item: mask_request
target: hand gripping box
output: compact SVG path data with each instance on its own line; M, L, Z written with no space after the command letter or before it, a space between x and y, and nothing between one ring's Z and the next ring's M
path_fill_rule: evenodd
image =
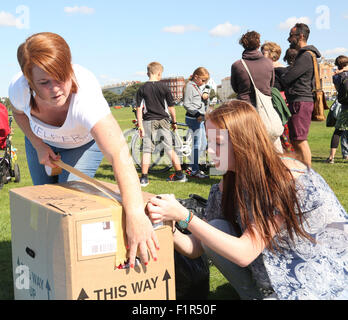
M157 262L151 258L147 266L138 262L133 270L124 265L120 270L116 259L125 254L124 242L120 241L124 234L124 216L122 206L109 199L88 183L77 181L66 184L37 186L14 189L10 191L11 226L12 236L12 258L15 299L53 300L158 300L175 299L174 251L171 227L163 225L155 229L160 243ZM144 203L150 198L151 194L143 193ZM120 196L117 190L114 195L120 200ZM110 186L115 190L118 186L102 183Z

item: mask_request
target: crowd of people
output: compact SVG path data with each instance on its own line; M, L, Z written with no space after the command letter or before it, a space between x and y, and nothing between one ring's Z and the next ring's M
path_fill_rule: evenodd
M170 132L177 125L173 98L168 88L160 82L164 66L157 62L148 64L149 80L138 90L136 98L139 133L143 140L142 174L139 179L130 156L128 148L118 123L112 115L94 75L83 67L72 63L69 45L57 34L45 32L30 36L18 49L18 61L22 70L10 83L9 94L15 120L24 133L28 165L34 185L75 180L75 176L66 172L56 177L48 177L44 166L55 167L54 160L60 159L91 177L95 175L103 156L112 164L115 178L119 186L125 211L129 264L133 269L137 254L143 263L148 264L148 250L155 261L160 245L150 222L175 221L180 227L190 231L190 235L179 232L173 223L174 244L177 251L193 258L205 252L237 291L241 299L348 299L348 215L324 179L311 168L311 153L307 139L314 103L313 96L313 63L310 51L320 58L320 52L313 46L307 45L310 30L306 24L296 24L290 31L288 40L290 44L284 59L289 66L282 66L278 61L282 51L277 44L270 42L261 45L259 32L251 31L243 35L240 42L244 49L241 59L232 64L231 84L238 97L212 110L209 109L209 95L203 90L210 76L208 70L202 67L195 69L186 86L184 93L185 121L194 135L189 171L184 172L172 146ZM204 218L200 219L180 204L173 195L158 195L149 201L146 215L141 194L141 186L149 185L148 172L154 134L163 136L164 148L174 165L175 173L168 178L168 182L187 182L187 177L203 179L208 176L199 169L199 155L207 150L216 167L224 172L221 182L211 187ZM257 89L267 96L271 96L274 86L280 91L291 113L281 138L283 150L271 139L256 108L255 89L244 65L249 69ZM336 83L339 93L338 98L344 110L348 88L346 69L343 65ZM342 112L342 118L336 126L335 136L340 136L342 130L346 130L347 113Z

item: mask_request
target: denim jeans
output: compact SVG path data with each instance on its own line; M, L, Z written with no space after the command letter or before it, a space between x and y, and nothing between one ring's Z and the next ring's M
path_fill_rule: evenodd
M103 158L103 155L94 140L78 148L67 149L50 146L54 153L59 153L63 162L71 166L85 174L93 178ZM38 185L60 183L76 180L80 180L78 177L64 170L60 175L51 177L46 174L45 167L39 163L37 153L35 149L32 145L29 139L25 137L25 146L28 165L32 180L34 185Z
M200 122L197 120L192 118L186 117L185 116L185 121L191 131L192 131L193 135L193 140L192 151L190 159L192 170L195 171L199 170L199 159L202 153L206 151L207 145L207 141L205 127L204 122Z

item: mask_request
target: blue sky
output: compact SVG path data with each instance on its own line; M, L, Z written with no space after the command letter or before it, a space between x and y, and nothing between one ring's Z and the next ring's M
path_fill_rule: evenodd
M31 0L0 0L0 37L1 41L0 60L0 97L7 96L9 82L14 74L20 70L16 58L17 47L29 36L38 32L48 31L57 33L64 37L70 46L74 62L91 70L97 77L101 85L128 80L146 81L146 65L152 61L160 61L164 66L164 77L173 76L189 76L197 66L205 66L217 84L221 83L221 79L230 75L231 64L241 56L242 48L238 43L242 34L249 30L257 30L261 35L261 41L273 41L279 43L284 53L288 46L287 39L290 27L299 19L309 24L311 31L309 44L314 44L325 57L335 57L340 54L348 55L348 0L323 1L309 0L276 1L272 0L243 2L231 0L197 1L135 0L131 1L107 0L59 0L55 1Z

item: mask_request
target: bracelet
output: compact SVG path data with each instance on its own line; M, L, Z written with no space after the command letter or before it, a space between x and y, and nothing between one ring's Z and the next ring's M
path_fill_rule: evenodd
M187 223L190 223L193 217L193 214L191 210L189 212L189 221L188 219Z
M178 123L176 122L172 122L172 125L176 125Z

